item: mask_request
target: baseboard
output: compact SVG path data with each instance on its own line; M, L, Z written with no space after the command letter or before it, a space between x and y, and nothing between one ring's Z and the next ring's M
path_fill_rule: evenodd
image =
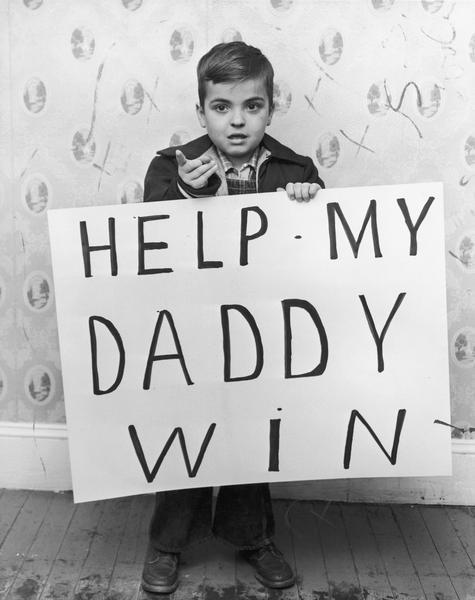
M446 477L369 478L293 482L272 484L272 497L297 499L371 503L443 504L448 505L475 505L475 446L472 440L460 440L452 444L453 470L452 476Z
M272 496L277 498L358 502L410 503L465 505L475 505L475 440L456 439L452 441L453 473L452 477L410 478L376 478L308 481L271 484ZM67 427L63 424L0 422L0 488L63 491L72 488L69 459Z
M4 422L0 422L0 477L0 487L10 489L51 490L55 491L70 490L72 486L69 457L67 428L65 424L59 424Z
M444 477L370 478L341 479L282 483L272 484L272 497L311 500L315 499L333 501L372 503L444 504L449 505L475 505L475 440L455 439L452 442L452 476Z

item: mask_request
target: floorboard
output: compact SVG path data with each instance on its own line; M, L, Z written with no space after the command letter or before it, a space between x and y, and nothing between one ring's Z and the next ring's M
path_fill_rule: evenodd
M268 590L256 580L252 569L232 547L218 540L209 540L192 547L181 555L180 585L174 594L159 596L145 593L140 585L154 495L146 495L73 505L72 494L0 490L0 600L314 600L471 600L475 598L475 513L472 507L346 504L334 502L274 501L276 528L275 542L296 573L296 585L286 590Z
M297 579L297 586L300 600L329 600L328 582L320 537L317 524L318 519L325 519L325 508L326 504L307 501L305 502L293 502L288 513L288 519L290 524L294 553L294 567Z
M236 552L231 546L217 540L213 540L203 545L202 559L204 563L204 575L203 600L233 600L237 597L236 576Z
M54 496L52 492L42 492L38 493L30 493L19 511L2 544L1 549L0 578L0 596L2 600L6 598L17 575L20 571L39 530Z
M88 554L92 541L96 535L98 523L105 508L105 502L90 502L76 505L68 530L61 544L46 581L41 596L41 600L66 600L71 599L82 568Z
M368 505L366 508L371 528L374 534L380 554L384 563L393 594L396 599L403 598L409 600L425 600L426 598L422 585L407 549L405 542L392 513L390 506Z
M180 585L173 597L173 600L203 600L204 594L206 571L206 566L208 562L209 550L206 543L198 543L182 554L180 572Z
M288 562L292 565L294 554L294 550L291 529L291 525L289 521L289 516L293 502L289 500L274 501L275 531L274 541L277 547L281 551ZM298 588L295 584L293 587L282 590L272 589L267 590L268 600L298 600Z
M475 510L471 507L447 507L445 511L457 535L469 558L471 565L475 567Z
M7 600L24 600L25 596L30 600L35 600L39 598L59 549L70 523L74 510L71 494L56 494L49 506L45 517L14 581L7 596Z
M367 513L363 504L349 504L342 507L342 513L346 531L362 591L362 598L376 598L380 600L393 600L394 598L384 563L378 549L377 542L369 525Z
M323 518L317 520L322 546L325 565L329 584L330 598L342 597L356 600L362 596L361 586L355 566L351 549L339 504L331 501L326 507Z
M152 495L133 496L131 503L129 514L120 543L115 563L107 591L107 600L136 600L140 592L141 575L147 547L147 536L154 500Z
M80 577L74 591L74 600L101 600L106 597L106 593L109 586L120 544L125 528L132 502L130 498L119 498L105 501L104 511L99 522L86 559L80 573Z
M456 591L438 552L433 543L424 521L417 507L405 506L394 506L393 511L396 521L403 536L423 589L428 600L438 600L448 598L458 598Z
M3 543L5 538L16 519L19 513L31 492L24 490L2 490L2 494L0 498L0 505L2 509L0 512L0 547Z
M420 512L429 532L434 545L443 562L452 583L460 599L465 600L475 597L475 570L472 563L451 522L444 507L430 506L425 506L418 509Z

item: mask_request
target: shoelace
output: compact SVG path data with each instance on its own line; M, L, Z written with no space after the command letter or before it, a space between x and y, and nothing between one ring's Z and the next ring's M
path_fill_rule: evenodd
M275 545L271 544L268 544L263 546L256 551L256 557L260 559L265 553L269 552L275 556L281 558L282 554Z
M174 565L176 561L176 557L174 554L168 553L158 553L154 559L148 561L150 565L151 564L154 564L161 561L162 562L168 566L170 566Z

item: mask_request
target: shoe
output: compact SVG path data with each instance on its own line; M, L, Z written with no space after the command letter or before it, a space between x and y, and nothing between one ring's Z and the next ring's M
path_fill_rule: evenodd
M179 554L163 552L149 549L142 574L142 587L145 591L155 593L172 593L178 586L178 576Z
M242 554L245 559L255 570L255 576L261 583L270 588L286 588L292 586L295 582L295 578L291 568L284 558L282 554L272 542L254 550L243 551Z

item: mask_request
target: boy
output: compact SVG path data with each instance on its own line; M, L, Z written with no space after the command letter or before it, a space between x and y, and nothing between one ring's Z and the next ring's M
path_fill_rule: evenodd
M272 192L285 189L290 199L308 202L324 185L311 159L297 154L265 133L273 114L273 70L269 61L258 49L241 42L217 44L199 60L197 71L198 77L199 104L196 108L200 124L207 130L207 134L184 145L159 151L151 163L145 178L144 201L149 201L258 192ZM211 524L212 506L212 488L197 488L157 493L156 505L150 528L150 544L142 578L142 587L148 592L171 593L178 585L179 554L189 545L215 534L233 544L253 567L258 580L269 588L287 588L295 583L292 570L272 541L274 522L268 484L221 486L217 497L213 524Z

